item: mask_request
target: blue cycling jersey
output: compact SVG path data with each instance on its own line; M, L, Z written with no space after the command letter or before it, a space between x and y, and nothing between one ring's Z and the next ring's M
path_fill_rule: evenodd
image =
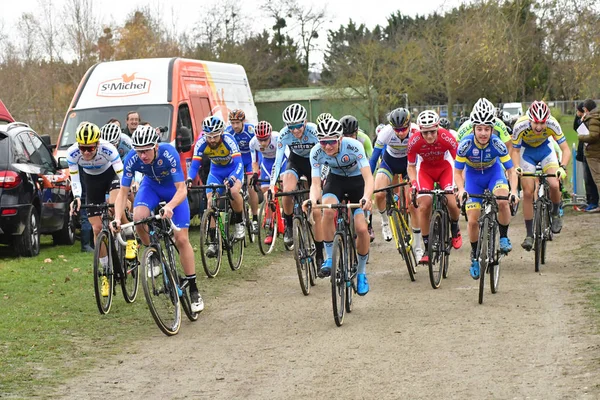
M123 186L129 187L134 176L135 172L140 172L148 179L162 186L171 186L175 183L184 181L184 177L180 161L180 157L174 146L167 143L159 143L155 159L151 164L146 164L141 160L136 152L132 151L128 153L123 162L125 166L121 184Z
M203 155L209 158L212 165L219 167L229 167L240 164L240 168L243 168L240 152L236 142L232 135L224 133L220 144L214 150L207 144L205 135L198 139L194 148L193 159L188 174L188 178L194 179L195 178L202 163Z
M127 138L128 139L123 139L127 136L122 135L122 137L118 146L117 145L117 149L119 153L120 158L123 160L128 154L131 151L132 147L131 139Z
M347 177L360 176L362 167L369 167L369 162L362 145L358 140L346 137L344 137L339 146L339 151L333 156L327 155L325 151L320 144L315 145L310 152L310 161L312 169L312 178L321 177L321 170L323 166L329 166L329 174L332 174Z
M506 169L512 168L513 164L506 146L498 136L492 135L489 142L484 146L475 141L475 134L469 134L462 139L459 143L455 162L455 168L459 170L464 170L465 166L469 169L480 171L486 170L492 167L499 159Z
M303 158L309 158L312 149L319 141L316 134L317 130L317 126L313 123L306 123L303 134L300 138L296 138L287 126L280 131L277 144L277 149L273 171L271 178L271 185L274 185L279 176L284 156L286 151L286 147L289 147L290 151Z

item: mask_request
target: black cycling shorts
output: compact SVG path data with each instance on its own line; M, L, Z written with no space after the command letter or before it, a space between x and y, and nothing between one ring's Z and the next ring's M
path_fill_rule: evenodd
M289 157L287 163L286 171L293 171L296 175L299 180L303 175L307 178L310 183L311 179L311 167L309 158L302 157L292 152Z
M365 184L362 175L350 177L347 177L334 174L330 172L327 178L323 191L323 198L328 194L332 194L336 196L339 202L345 199L351 203L359 203L363 197Z
M85 202L87 204L102 204L106 202L106 194L113 190L120 188L120 181L113 168L112 167L98 175L91 175L83 172L83 177L87 190ZM92 217L101 215L102 211L98 208L88 209L88 216Z

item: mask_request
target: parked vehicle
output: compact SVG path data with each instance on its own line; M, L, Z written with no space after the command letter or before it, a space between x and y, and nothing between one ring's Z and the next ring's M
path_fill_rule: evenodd
M523 115L524 111L521 103L504 103L502 107L503 112L508 112L508 113L512 119L515 119Z
M13 245L19 255L29 257L39 255L40 247L40 234L52 234L55 244L73 244L75 239L68 206L72 200L72 195L70 181L66 172L67 165L58 165L50 150L50 139L48 135L40 136L26 124L19 122L7 123L0 122L0 243Z
M163 127L160 141L171 142L175 140L177 128L183 126L189 128L193 135L192 148L182 154L182 166L192 161L193 144L202 133L202 120L209 115L217 115L227 121L229 110L235 108L243 109L249 122L257 123L257 112L244 68L239 65L179 58L157 58L101 62L91 67L84 76L74 96L66 116L59 136L56 157L64 157L68 148L75 140L75 130L82 121L90 121L101 127L111 118L117 118L124 129L128 111L138 111L141 120L149 122L152 127Z

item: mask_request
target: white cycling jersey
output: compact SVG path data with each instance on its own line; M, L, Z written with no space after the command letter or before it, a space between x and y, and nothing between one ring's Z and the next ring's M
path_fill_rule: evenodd
M382 149L380 148L386 147L386 152L391 156L395 158L402 158L407 156L408 143L413 134L419 131L419 126L411 122L409 134L403 139L398 138L392 126L388 124L383 127L379 133L374 147Z
M258 157L256 152L261 152L263 159L275 159L277 150L277 143L279 132L274 130L271 135L271 140L269 144L263 149L261 149L260 143L255 136L251 139L249 145L251 156L252 162L257 162ZM286 148L285 153L286 158L289 157L289 148Z
M91 175L100 175L112 167L120 180L123 174L123 164L118 151L113 144L100 139L94 158L88 161L83 159L82 154L77 143L73 144L67 151L67 160L72 183L72 189L74 197L80 197L82 193L81 183L79 173L79 166L81 166L84 173Z

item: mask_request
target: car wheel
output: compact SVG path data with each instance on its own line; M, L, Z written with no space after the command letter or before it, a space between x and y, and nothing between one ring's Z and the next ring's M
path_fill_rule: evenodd
M15 246L20 256L29 257L37 256L40 251L40 243L39 220L38 214L36 208L31 206L26 221L28 221L23 232L20 236L15 237Z
M65 214L63 226L61 230L53 233L52 235L54 244L57 245L73 245L75 241L75 227L72 215L70 214L68 207Z

